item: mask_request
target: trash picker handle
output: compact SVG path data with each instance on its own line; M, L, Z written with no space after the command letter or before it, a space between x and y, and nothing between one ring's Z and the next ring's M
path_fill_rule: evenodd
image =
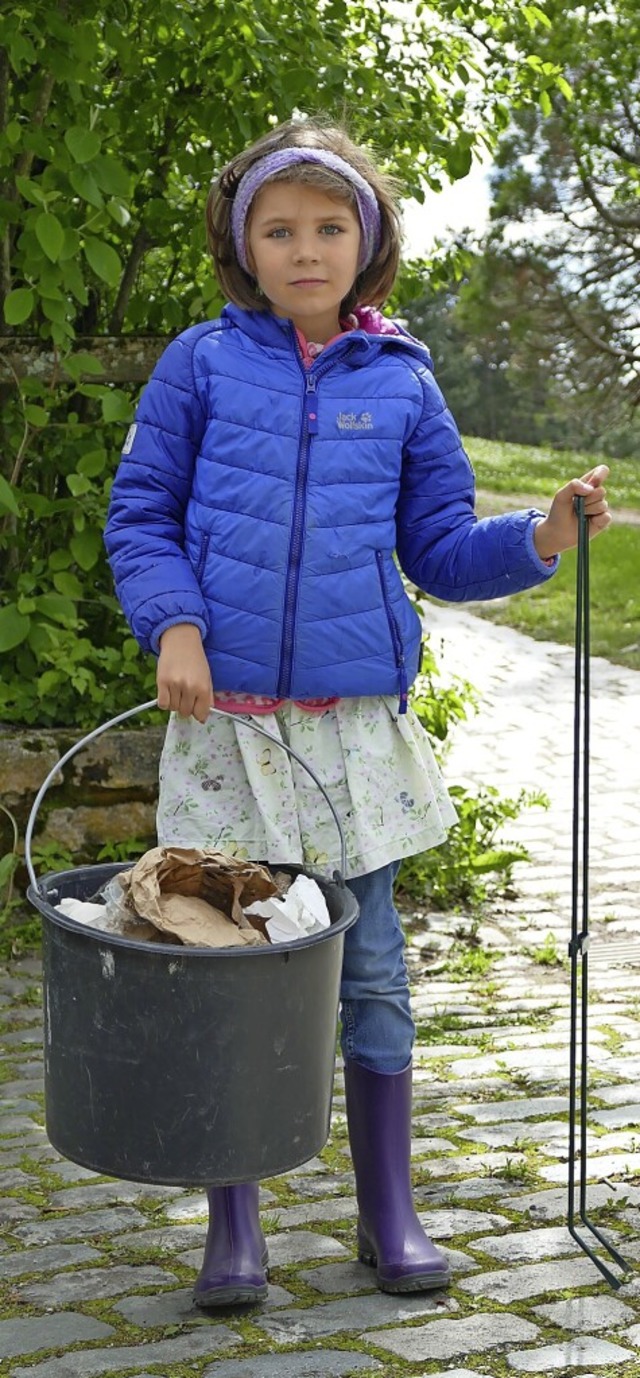
M25 833L25 860L31 886L38 891L38 884L32 863L31 844L36 821L41 803L51 783L64 766L82 749L109 729L138 714L158 707L157 700L153 699L124 711L90 732L66 752L54 766L46 777L37 794L31 809ZM331 812L339 835L341 855L341 878L346 870L346 845L343 831L338 814L326 790L315 772L297 752L274 735L248 718L219 708L211 707L210 712L240 721L245 726L268 739L294 759L310 776L322 794Z

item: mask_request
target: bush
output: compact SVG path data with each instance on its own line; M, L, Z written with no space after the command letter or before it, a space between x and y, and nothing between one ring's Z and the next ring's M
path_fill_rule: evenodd
M520 843L496 841L504 820L516 818L523 808L535 805L546 807L548 802L543 793L521 791L516 798L500 798L497 788L485 786L473 793L461 786L452 785L449 790L459 818L442 845L404 860L398 878L399 899L414 903L429 903L438 909L477 908L486 900L490 891L504 892L512 887L514 864L530 860L528 850Z

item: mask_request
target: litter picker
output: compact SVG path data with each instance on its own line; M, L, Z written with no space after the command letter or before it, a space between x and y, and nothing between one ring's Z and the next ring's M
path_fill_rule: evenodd
M619 1289L625 1279L617 1276L578 1230L576 1222L604 1249L609 1257L624 1273L631 1270L631 1266L587 1215L588 1055L588 1030L589 918L588 897L589 818L590 641L589 636L589 539L584 497L574 499L578 522L575 658L574 735L571 939L569 943L570 969L570 1087L569 1097L568 1230L614 1290ZM576 1119L579 1111L579 1159L576 1144ZM576 1192L579 1203L576 1213Z

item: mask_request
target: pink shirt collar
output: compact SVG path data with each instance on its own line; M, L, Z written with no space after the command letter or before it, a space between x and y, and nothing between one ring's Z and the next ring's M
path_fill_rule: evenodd
M296 327L296 334L302 357L302 361L307 368L311 367L317 357L327 346L340 339L343 334L357 328L358 322L354 314L340 322L342 330L322 344L307 340L302 331Z

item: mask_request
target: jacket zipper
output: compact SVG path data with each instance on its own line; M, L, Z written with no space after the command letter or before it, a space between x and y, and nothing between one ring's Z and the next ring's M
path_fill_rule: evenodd
M197 564L194 571L196 580L199 583L204 571L210 540L210 533L203 533L201 537L201 541Z
M399 675L399 714L406 714L408 706L408 683L405 658L399 626L391 605L384 568L384 558L382 552L377 551L375 555L378 570L381 589Z
M304 538L306 493L309 463L310 439L318 431L317 404L317 383L322 374L330 370L334 361L330 360L323 368L321 362L317 369L306 371L301 356L293 324L291 328L296 356L303 374L305 386L297 468L291 536L289 549L284 608L284 616L277 692L279 697L290 698L294 635L301 569L301 560ZM346 357L347 349L341 357Z

